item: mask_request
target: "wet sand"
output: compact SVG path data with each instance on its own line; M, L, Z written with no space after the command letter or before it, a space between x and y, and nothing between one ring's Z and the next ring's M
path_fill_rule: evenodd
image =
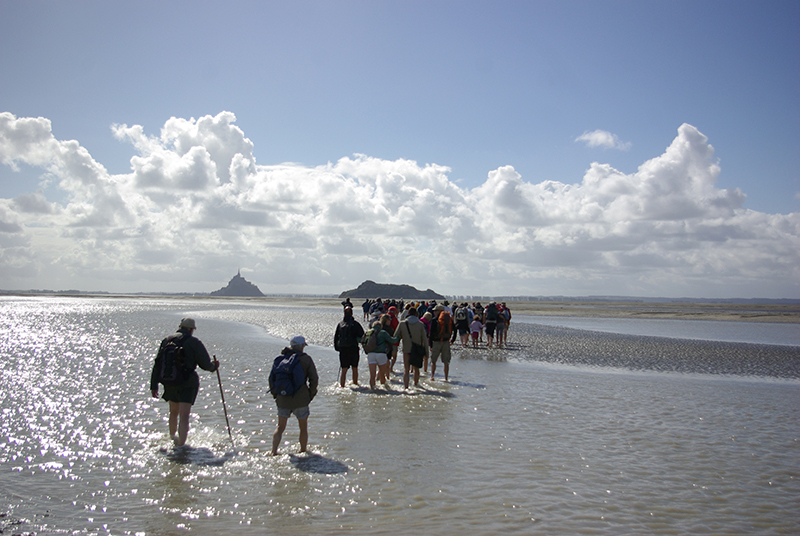
M594 368L610 367L625 370L791 379L800 379L800 347L753 343L682 339L653 336L627 335L512 321L508 347L489 349L483 343L477 349L454 344L453 351L454 360L510 361L515 360ZM514 315L661 319L798 323L800 312L789 306L734 305L728 304L648 304L614 303L594 304L574 302L545 303L507 301ZM271 336L288 337L300 327L310 344L328 347L333 345L333 326L339 318L341 303L339 299L287 298L253 298L253 303L286 310L284 314L268 319L228 318L262 325Z
M513 314L541 316L559 316L601 318L631 318L732 321L790 323L800 323L800 305L766 304L692 303L599 302L573 301L505 301ZM266 297L251 299L254 301L277 306L336 307L340 306L342 299L310 298ZM361 300L352 301L356 308L360 307ZM239 301L244 298L234 298Z
M598 318L629 318L730 321L785 323L800 323L800 304L756 303L741 304L727 303L642 302L630 301L553 301L505 300L512 313L536 316L556 316ZM343 300L339 298L276 296L254 297L220 297L179 295L175 296L157 295L71 294L58 294L62 297L161 299L194 301L199 300L232 301L286 307L340 307ZM355 309L359 310L363 299L352 300ZM484 307L489 301L481 301Z

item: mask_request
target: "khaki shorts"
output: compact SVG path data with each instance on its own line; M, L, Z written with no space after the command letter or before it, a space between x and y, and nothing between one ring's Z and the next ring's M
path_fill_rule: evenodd
M449 341L434 341L432 346L430 359L434 365L437 361L438 357L440 356L443 363L449 364L451 361L451 349Z

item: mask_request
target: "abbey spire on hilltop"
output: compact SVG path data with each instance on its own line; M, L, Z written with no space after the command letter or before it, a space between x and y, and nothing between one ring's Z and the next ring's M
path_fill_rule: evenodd
M264 295L258 288L257 286L249 282L241 276L240 270L238 270L237 274L230 280L227 286L210 293L211 296L245 297L263 297Z

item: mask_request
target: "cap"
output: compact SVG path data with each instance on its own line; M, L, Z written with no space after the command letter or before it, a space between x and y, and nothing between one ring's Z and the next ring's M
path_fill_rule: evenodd
M180 328L195 329L196 329L196 324L194 319L190 318L187 317L182 319L179 326Z
M290 345L294 347L297 346L307 346L306 341L304 337L299 335L293 337L290 341Z
M436 312L438 312L445 311L445 307L442 305L438 305L432 309Z

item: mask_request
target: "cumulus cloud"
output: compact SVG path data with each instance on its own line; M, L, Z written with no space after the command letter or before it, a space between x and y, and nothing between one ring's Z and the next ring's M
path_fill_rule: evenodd
M169 119L158 136L147 136L141 126L114 125L113 134L137 148L128 174L111 175L76 142L55 139L47 119L0 114L0 159L12 168L20 162L44 168L57 180L60 197L45 188L0 202L0 242L15 246L0 256L0 274L20 288L44 287L101 288L108 290L206 291L220 288L239 267L247 268L248 278L268 292L339 292L366 279L409 284L450 293L488 295L617 294L676 295L779 295L800 279L800 214L770 215L746 210L742 191L715 186L721 171L707 138L691 125L683 124L666 152L643 163L635 173L625 174L605 164L593 163L578 184L526 180L509 165L489 172L485 182L474 188L461 188L449 179L450 168L400 159L391 162L358 153L318 167L256 164L252 143L235 124L235 115L224 112L198 119Z
M609 149L616 149L625 151L630 149L632 143L628 142L622 142L617 135L607 131L601 130L595 130L590 132L586 131L575 139L576 142L584 142L587 146L592 148L597 147L601 147Z

